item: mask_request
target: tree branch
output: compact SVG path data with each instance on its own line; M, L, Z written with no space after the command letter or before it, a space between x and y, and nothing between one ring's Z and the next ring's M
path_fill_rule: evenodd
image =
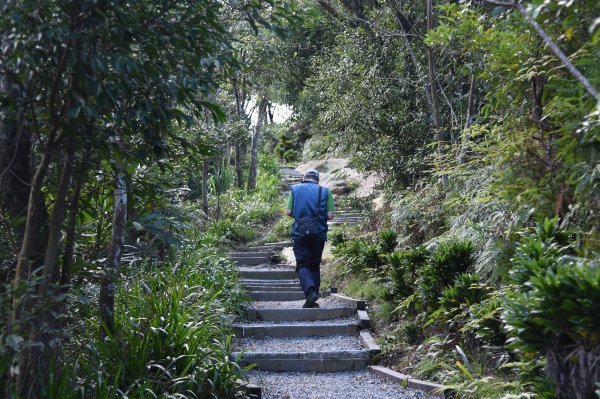
M598 101L600 101L600 96L598 92L595 88L572 63L553 40L549 37L543 29L529 13L523 5L518 2L514 1L509 2L497 0L483 0L486 2L493 5L501 6L511 8L516 8L523 16L528 23L532 25L538 34L551 50L561 61L568 71L581 83L588 93L594 97Z

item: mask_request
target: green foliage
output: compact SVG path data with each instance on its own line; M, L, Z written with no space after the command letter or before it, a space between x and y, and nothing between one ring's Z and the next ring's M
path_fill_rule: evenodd
M76 321L75 332L66 349L68 360L73 356L74 361L62 365L63 371L60 375L52 374L47 398L138 398L175 396L181 398L236 398L241 389L239 382L246 372L230 358L231 333L230 324L232 315L240 312L242 302L246 299L245 291L238 285L235 268L224 255L210 247L187 244L181 248L176 261L160 264L147 260L124 275L116 298L115 333L98 340L102 326L98 327L92 290L82 290L80 295L88 300L79 300L79 306L72 309ZM197 237L190 236L190 242Z
M341 266L344 274L352 273L357 274L365 273L373 276L378 274L382 271L381 268L384 264L384 256L380 253L378 244L373 244L363 240L355 239L350 239L342 242L332 249L333 254L336 256L335 263Z
M209 184L210 188L210 191L213 195L220 196L229 190L232 184L233 180L233 169L229 164L226 159L222 159L219 164L215 167L213 172L210 176Z
M289 163L293 162L298 161L298 154L293 143L291 141L289 137L284 133L278 137L278 141L276 146L274 150L276 155L278 159L285 163Z
M378 241L379 248L382 255L386 255L392 253L398 244L398 235L395 231L391 230L383 230L379 232Z
M290 239L291 235L291 226L294 220L286 216L281 216L277 222L273 226L271 230L268 235L262 238L262 241L267 242L272 242L285 241Z
M412 294L415 289L415 283L417 276L417 270L424 266L429 260L429 256L428 252L424 246L420 246L400 251L394 252L388 255L386 259L389 266L389 272L392 280L393 288L392 292L396 299L404 298Z
M373 301L371 300L381 299L386 296L386 289L379 284L377 279L369 278L365 281L364 279L356 278L352 278L348 283L345 289L346 292L353 297Z
M502 299L499 293L495 293L478 303L474 303L470 308L471 316L465 328L474 332L476 338L489 347L503 347L506 343L507 337L501 317L503 297ZM504 359L498 359L501 361Z
M333 229L335 230L328 232L328 237L329 241L333 247L336 247L342 244L348 240L348 235L344 230L340 229Z
M481 302L489 291L488 287L480 283L480 278L477 274L463 273L456 277L454 284L444 289L441 294L439 300L439 306L438 311L443 314L444 320L450 320L473 305Z
M419 245L441 234L446 223L446 216L443 207L440 206L440 194L435 186L428 186L417 192L413 192L408 190L396 196L392 204L392 223L394 227L405 239L408 244L412 244Z
M217 241L227 243L244 243L253 240L256 236L256 229L251 226L240 223L228 218L217 220L210 223L207 234L214 235Z
M276 160L271 155L262 153L264 154L260 154L258 164L258 168L259 174L267 175L273 177L280 178L279 166Z
M452 284L454 280L459 274L467 272L473 265L473 248L471 242L467 241L449 241L451 242L442 243L435 247L431 254L428 264L418 270L418 278L417 289L420 305L426 309L432 310L437 307L437 303L443 289Z
M452 241L442 243L435 247L431 256L431 266L441 277L444 283L446 283L460 273L467 272L473 265L473 244L469 241Z
M568 237L564 231L559 228L557 218L553 219L546 219L538 225L534 233L523 238L517 247L517 252L513 262L514 266L511 272L511 277L514 282L519 285L524 285L533 277L549 270L556 271L560 258L568 253L568 248L566 245L568 241Z
M538 228L535 234L524 238L519 247L515 261L515 279L518 284L507 298L506 307L503 317L510 335L514 338L513 347L521 352L525 358L531 358L535 354L544 354L546 361L546 374L555 383L558 397L565 398L588 398L593 396L596 388L593 382L600 378L600 368L597 361L600 351L600 340L598 335L600 324L597 315L600 310L600 266L596 263L559 255L564 251L555 245L566 237L564 232L557 228L557 220L546 220Z

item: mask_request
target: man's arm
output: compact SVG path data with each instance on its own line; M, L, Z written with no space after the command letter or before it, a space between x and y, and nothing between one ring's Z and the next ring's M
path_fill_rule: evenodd
M327 201L326 203L327 217L328 220L332 220L334 217L334 213L332 212L336 209L335 208L333 197L331 191L332 190L328 190Z
M291 190L288 197L288 198L286 210L286 215L290 217L293 217L293 196Z

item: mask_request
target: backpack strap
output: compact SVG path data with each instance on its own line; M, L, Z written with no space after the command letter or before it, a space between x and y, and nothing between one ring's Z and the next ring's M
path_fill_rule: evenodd
M317 220L320 216L320 200L322 192L322 186L319 185L319 188L317 200Z

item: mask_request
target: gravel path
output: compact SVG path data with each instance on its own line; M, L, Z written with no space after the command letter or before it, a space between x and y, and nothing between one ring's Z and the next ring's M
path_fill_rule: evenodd
M283 352L287 353L292 352L315 352L338 351L362 350L366 349L358 337L352 336L332 336L330 337L312 337L290 338L274 338L268 337L258 340L250 338L244 338L236 339L234 345L236 351L257 352Z
M281 309L298 308L302 308L302 306L305 302L305 300L299 300L297 301L270 301L252 302L252 308L257 309ZM317 302L320 306L320 308L339 308L345 307L349 306L345 303L337 300L332 297L326 297L324 298L320 298Z
M386 381L368 371L328 373L324 374L304 373L279 373L252 371L249 375L251 383L261 386L263 391L263 399L433 399L422 392L403 387L398 384Z

